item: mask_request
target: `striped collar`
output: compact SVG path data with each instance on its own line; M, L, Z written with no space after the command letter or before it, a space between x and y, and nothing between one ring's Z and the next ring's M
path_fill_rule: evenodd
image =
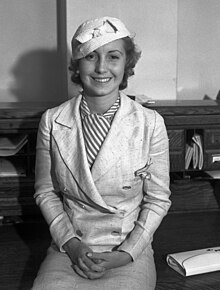
M102 113L101 116L105 117L106 119L112 121L112 120L120 105L120 94L119 96L113 105L103 114ZM91 115L91 113L86 100L84 96L82 96L82 99L80 105L80 106L81 113L83 120L86 115ZM96 114L99 115L101 114Z

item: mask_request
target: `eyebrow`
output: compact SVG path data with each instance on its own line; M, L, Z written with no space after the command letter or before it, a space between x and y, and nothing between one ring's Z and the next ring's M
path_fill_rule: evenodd
M117 49L109 51L109 53L120 52L118 53L122 54L124 53L120 50Z
M112 50L111 50L106 53L113 53L117 52L121 54L122 55L123 55L123 51L116 49ZM95 50L92 52L98 53L97 50Z

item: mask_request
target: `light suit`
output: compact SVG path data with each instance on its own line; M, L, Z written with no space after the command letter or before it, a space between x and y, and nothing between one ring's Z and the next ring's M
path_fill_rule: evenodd
M145 108L121 93L121 104L114 118L109 132L96 158L91 170L88 165L82 129L80 110L81 95L68 101L57 107L46 111L43 115L39 126L37 146L35 195L36 201L49 225L53 240L62 253L62 247L71 237L77 237L87 244L95 252L110 251L114 248L128 252L132 257L134 262L150 245L155 231L170 207L169 172L169 162L168 139L163 119L156 111ZM141 174L136 174L140 168L148 176L144 179Z

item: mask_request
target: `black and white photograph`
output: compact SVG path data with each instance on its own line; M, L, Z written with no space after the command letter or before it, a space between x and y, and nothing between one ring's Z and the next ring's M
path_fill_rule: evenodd
M219 55L220 39L220 0L214 0L33 0L0 0L0 238L0 289L7 290L220 290L220 59Z

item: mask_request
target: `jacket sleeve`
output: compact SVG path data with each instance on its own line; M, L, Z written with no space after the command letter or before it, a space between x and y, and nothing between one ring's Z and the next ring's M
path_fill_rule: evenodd
M119 246L118 250L128 252L132 257L134 261L152 241L154 233L160 224L164 216L166 215L171 203L169 199L170 194L169 183L170 180L169 175L169 152L167 132L165 126L163 119L156 111L155 114L155 120L151 138L149 156L152 163L149 167L148 171L150 174L150 179L144 179L144 194L138 219L135 223L135 225L132 231L124 242Z
M39 126L37 140L36 155L35 178L35 192L34 197L38 206L39 206L44 217L49 226L51 235L54 241L61 251L63 251L62 247L67 241L75 236L73 228L68 216L64 210L63 206L62 197L55 175L52 156L51 143L51 133L50 135L51 127L49 117L50 110L47 110L42 116Z

